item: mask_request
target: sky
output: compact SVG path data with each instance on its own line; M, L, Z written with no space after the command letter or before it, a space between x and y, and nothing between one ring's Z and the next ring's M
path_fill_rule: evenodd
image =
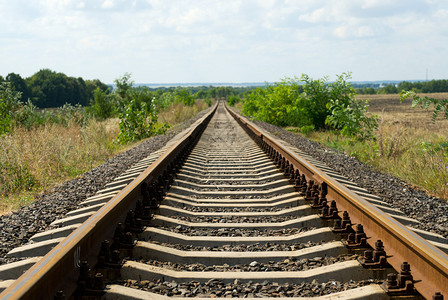
M13 72L27 78L44 67L70 76L97 79L109 84L128 71L136 83L153 83L274 82L286 77L300 76L303 72L314 78L329 76L330 80L345 72L351 72L353 81L448 79L448 1L442 0L211 0L0 0L0 76Z

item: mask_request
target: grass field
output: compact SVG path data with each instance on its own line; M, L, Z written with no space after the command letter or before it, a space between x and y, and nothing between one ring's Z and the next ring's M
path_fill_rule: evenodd
M414 186L427 191L428 193L448 200L448 120L440 117L433 123L431 119L432 113L420 108L412 109L410 100L401 104L398 95L357 95L362 99L370 99L369 111L379 116L379 125L376 141L359 142L352 139L342 137L333 132L315 132L311 134L310 138L331 147L344 152L361 160L384 172L391 174L406 181ZM425 96L436 98L448 98L448 93L440 93L436 94L425 94Z
M137 143L122 145L113 142L119 131L119 119L115 118L102 121L91 119L85 127L75 123L67 125L53 124L46 124L37 128L28 129L19 127L9 134L0 136L0 215L31 203L39 193L67 180L72 179L101 164L113 156L128 149ZM159 115L159 121L175 125L189 119L208 106L204 101L198 100L193 107L187 107L181 103L177 103L163 111Z

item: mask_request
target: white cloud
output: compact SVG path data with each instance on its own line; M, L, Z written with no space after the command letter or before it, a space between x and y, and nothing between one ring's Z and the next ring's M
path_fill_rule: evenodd
M443 1L419 1L367 0L363 1L295 0L169 0L95 0L88 1L70 0L10 1L0 0L0 56L11 58L0 62L0 71L8 73L23 69L27 76L44 67L51 67L73 76L97 77L108 82L127 71L133 73L137 82L202 81L254 81L275 80L285 75L297 75L304 71L319 76L352 70L357 79L406 78L413 75L414 62L425 61L434 67L433 76L444 77L448 64L442 53L446 48L448 28L448 4Z
M114 2L111 0L106 0L102 3L101 7L104 9L109 9L114 7Z

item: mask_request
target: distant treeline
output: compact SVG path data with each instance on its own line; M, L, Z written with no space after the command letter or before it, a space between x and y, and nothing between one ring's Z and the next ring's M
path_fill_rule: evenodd
M19 74L13 73L9 73L6 77L0 76L0 83L5 81L10 82L12 89L21 93L21 100L24 104L29 100L39 108L49 108L60 107L67 103L72 105L91 106L94 98L94 92L97 88L107 94L112 92L113 86L104 83L97 79L93 80L85 80L80 77L77 78L68 76L63 73L53 71L49 69L42 69L31 76L27 78L22 78ZM177 92L180 90L186 91L197 99L214 98L227 98L232 95L243 95L251 91L256 87L232 87L222 86L218 87L208 86L199 86L195 87L168 87L148 88L157 97L168 92Z
M404 81L397 84L389 84L384 86L377 83L356 84L352 84L358 94L394 94L398 93L403 90L409 90L413 91L417 93L431 93L448 92L448 80L443 79L441 80L436 80L416 82L410 82Z
M0 83L4 81L10 82L12 88L16 91L22 93L20 100L25 103L29 100L35 105L40 108L60 107L67 103L73 105L79 104L83 106L89 105L90 100L92 99L94 90L98 88L104 91L108 90L109 86L97 79L93 80L85 80L81 77L75 78L47 69L42 69L31 76L27 78L22 78L19 74L9 73L5 78L0 75Z

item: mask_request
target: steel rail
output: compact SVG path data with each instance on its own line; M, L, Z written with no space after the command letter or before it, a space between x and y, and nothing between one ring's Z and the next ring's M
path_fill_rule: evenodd
M328 186L328 201L335 200L340 211L347 211L350 215L352 222L362 224L368 237L367 242L374 248L375 240L382 240L388 257L388 262L399 272L403 262L410 262L416 290L427 299L431 299L435 292L439 292L448 297L448 256L443 252L370 203L359 196L311 164L298 154L286 148L274 137L234 111L226 106L228 110L235 119L259 138L270 145L298 169L305 174L307 178L319 183L326 182Z
M79 227L35 264L11 285L0 294L0 299L53 299L57 291L63 291L65 295L72 295L76 288L77 281L79 277L79 261L86 261L91 265L96 264L100 245L103 240L112 238L117 223L124 220L127 212L135 206L136 200L140 195L140 189L143 182L149 183L159 175L179 152L193 140L194 136L200 134L217 109L218 102L210 112L197 121L185 135L144 171Z

